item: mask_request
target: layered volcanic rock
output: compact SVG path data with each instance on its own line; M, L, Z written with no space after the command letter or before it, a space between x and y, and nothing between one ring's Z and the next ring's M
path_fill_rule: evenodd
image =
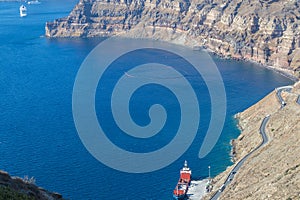
M191 46L203 46L211 50L220 55L228 57L252 60L267 65L273 66L276 68L288 70L298 77L300 72L300 3L296 0L204 0L88 0L81 0L72 11L69 16L46 23L46 35L49 37L87 37L110 36L118 34L122 34L126 37L143 37L169 41L180 44Z

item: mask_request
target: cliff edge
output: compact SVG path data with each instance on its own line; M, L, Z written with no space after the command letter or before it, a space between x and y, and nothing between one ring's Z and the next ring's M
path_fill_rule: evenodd
M296 0L231 0L227 1L219 0L132 0L128 1L120 0L80 0L69 15L64 18L58 19L53 22L47 22L45 29L47 37L97 37L110 36L120 34L127 37L138 37L162 40L193 47L203 46L224 57L250 60L282 70L299 77L300 73L300 3Z

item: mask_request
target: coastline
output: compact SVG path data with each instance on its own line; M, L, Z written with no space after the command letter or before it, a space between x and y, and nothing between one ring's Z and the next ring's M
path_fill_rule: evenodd
M130 32L120 33L111 37L113 37L117 36L123 38L141 39L156 40L169 43L171 44L178 45L189 48L194 51L205 51L218 57L221 59L226 60L232 60L244 62L248 62L256 64L257 66L271 70L289 79L294 82L296 82L300 80L300 73L298 78L293 72L293 70L289 70L284 68L267 65L253 59L249 59L244 57L235 57L224 55L222 52L216 51L204 45L202 45L196 41L192 38L190 38L190 41L194 41L195 42L188 43L176 42L176 40L172 40L169 38L159 37L161 38L152 38L151 36L137 35L137 37L135 31L128 31Z
M300 82L293 84L293 91L286 92L282 92L282 96L287 103L283 109L278 100L276 90L272 91L262 99L242 112L238 113L233 117L238 120L237 127L241 130L241 134L235 139L231 140L232 149L231 153L233 156L234 164L230 166L223 172L214 177L214 191L221 186L225 179L238 161L254 149L264 140L259 133L260 127L263 117L272 115L266 127L266 132L269 138L269 143L259 150L245 161L246 162L234 179L232 183L226 187L222 196L225 199L251 199L249 194L256 195L258 199L279 199L293 197L299 190L295 187L283 187L290 183L297 182L297 176L295 176L299 171L296 157L300 157L294 154L295 149L299 148L300 141L298 132L299 128L299 106L296 101L300 94ZM213 193L210 193L203 198L208 200ZM289 148L295 146L292 150ZM264 192L268 189L268 193ZM272 169L270 172L270 166Z
M300 79L293 74L291 70L287 70L282 68L277 68L273 66L270 66L259 63L253 60L249 60L242 58L228 58L218 54L218 53L211 51L215 55L219 56L221 59L236 60L246 62L251 62L256 64L260 67L262 67L273 71L289 79L295 83L299 81ZM231 151L230 152L231 161L235 164L236 163L238 159L236 157L236 141L242 133L244 130L240 122L241 122L241 120L240 116L241 112L238 112L233 116L236 121L237 121L236 125L240 132L239 136L230 140ZM254 104L246 109L246 110L255 105L256 103ZM262 98L262 99L266 97L266 96ZM222 171L220 174L223 173Z
M220 52L217 52L213 50L202 46L203 47L198 49L201 50L205 50L217 56L221 59L228 60L233 60L245 62L250 62L255 64L259 66L260 67L268 69L273 71L295 82L299 81L300 79L300 77L295 76L295 75L292 70L290 70L278 67L263 64L255 60L253 60L241 57L241 58L234 57L230 57L225 55ZM186 46L190 47L189 45ZM192 47L193 49L195 48L193 47ZM198 45L197 47L199 47Z
M287 70L282 68L277 68L273 66L265 65L256 61L243 58L235 58L227 57L214 51L210 49L204 49L206 50L213 54L217 56L221 59L230 60L235 60L245 62L250 62L256 64L260 67L268 69L273 71L289 79L295 83L300 80L300 79L293 74L291 70ZM238 112L233 116L237 123L236 124L237 127L240 132L240 133L237 138L233 138L230 140L230 144L231 148L229 156L230 156L232 163L233 161L233 166L239 160L236 155L236 151L237 147L236 146L236 142L238 139L241 140L243 139L243 135L241 138L239 138L243 132L244 130L241 124L241 118L240 116L241 112ZM232 166L227 166L229 167L224 171L218 174L219 175L227 171L227 169L231 167ZM255 105L256 103L246 109L246 110ZM261 99L261 100L266 97L266 96Z
M240 116L241 112L234 114L234 119L235 119L237 123L236 124L237 127L240 132L240 134L236 137L238 138L234 138L230 140L231 151L230 152L231 161L232 161L234 165L238 160L236 156L236 139L237 141L239 137L240 137L244 130L241 124L241 120ZM244 139L242 138L244 137L240 138L240 140ZM250 107L246 109L246 110L250 108L251 106Z
M0 170L0 199L16 199L14 200L21 199L30 199L51 200L63 200L63 198L61 194L54 192L49 191L43 188L36 185L34 177L30 178L27 175L23 178L13 176L9 175L9 173L5 171Z
M277 68L272 66L262 65L262 67L264 67L268 69L272 70L277 73L278 73L283 76L284 76L289 79L295 82L299 81L300 79L293 74L292 73L290 70L286 70L282 68Z

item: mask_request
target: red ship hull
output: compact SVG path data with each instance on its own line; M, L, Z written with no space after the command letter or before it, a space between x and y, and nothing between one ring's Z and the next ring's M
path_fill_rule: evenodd
M180 177L176 186L174 190L173 191L173 195L174 199L180 199L180 200L185 198L191 181L191 170L188 168L186 160L184 166L180 171Z

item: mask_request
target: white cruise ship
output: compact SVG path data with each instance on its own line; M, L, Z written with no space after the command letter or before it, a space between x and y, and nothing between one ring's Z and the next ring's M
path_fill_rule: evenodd
M27 8L23 5L21 5L19 11L20 9L20 17L24 17L27 16Z

